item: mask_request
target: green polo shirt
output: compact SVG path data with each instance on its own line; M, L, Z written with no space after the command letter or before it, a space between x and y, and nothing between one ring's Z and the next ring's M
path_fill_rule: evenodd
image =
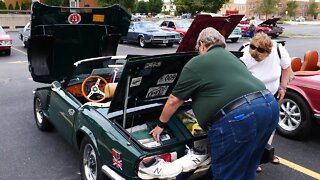
M186 100L192 97L192 108L200 126L205 128L208 121L224 106L231 101L243 95L260 90L266 89L265 85L251 74L243 63L235 56L224 48L219 46L217 46L209 49L207 53L195 57L186 64L183 69L176 85L172 93L175 96L180 99Z

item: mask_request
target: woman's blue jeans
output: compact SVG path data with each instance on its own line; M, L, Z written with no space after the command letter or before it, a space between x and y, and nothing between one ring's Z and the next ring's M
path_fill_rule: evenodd
M214 180L227 179L252 180L256 179L256 170L259 163L265 147L270 136L275 129L279 119L279 112L278 103L272 94L270 93L266 95L245 103L228 113L223 117L208 128L208 135L210 143L212 162L211 170L212 170Z

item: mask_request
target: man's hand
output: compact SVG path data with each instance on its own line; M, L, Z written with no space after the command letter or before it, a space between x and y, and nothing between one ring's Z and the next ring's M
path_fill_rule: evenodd
M157 126L152 130L151 129L150 133L157 142L160 142L160 134L162 133L163 129L164 128L159 128L161 127Z

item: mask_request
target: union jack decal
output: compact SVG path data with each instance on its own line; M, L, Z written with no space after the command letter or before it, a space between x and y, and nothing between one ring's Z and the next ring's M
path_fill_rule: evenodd
M122 170L122 160L121 159L117 159L114 155L113 158L113 165L114 165L121 170Z

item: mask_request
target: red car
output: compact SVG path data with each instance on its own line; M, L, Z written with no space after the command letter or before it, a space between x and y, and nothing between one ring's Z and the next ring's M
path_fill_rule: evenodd
M11 39L10 35L7 34L1 26L0 27L0 52L5 52L6 55L10 55L11 54L12 38Z
M183 37L185 36L191 24L191 21L185 20L164 20L160 25L161 29L165 30L174 31L180 33L182 36Z
M287 137L295 139L301 139L310 135L313 131L316 126L320 124L320 69L318 61L318 53L315 51L308 51L305 56L304 62L302 64L300 60L301 67L298 72L295 72L295 78L292 80L287 88L287 91L284 99L280 105L280 120L277 128L277 132ZM314 56L312 66L308 65L303 65L309 60L305 57L310 57ZM294 64L293 66L294 58L291 65L294 72L295 66ZM302 69L305 67L310 69Z
M283 29L285 28L277 26L277 21L281 19L279 18L271 18L273 19L269 19L265 21L264 21L257 26L255 32L263 32L274 38L278 37L279 35L283 33ZM242 36L249 36L249 25L248 20L242 20L238 26L241 28Z

